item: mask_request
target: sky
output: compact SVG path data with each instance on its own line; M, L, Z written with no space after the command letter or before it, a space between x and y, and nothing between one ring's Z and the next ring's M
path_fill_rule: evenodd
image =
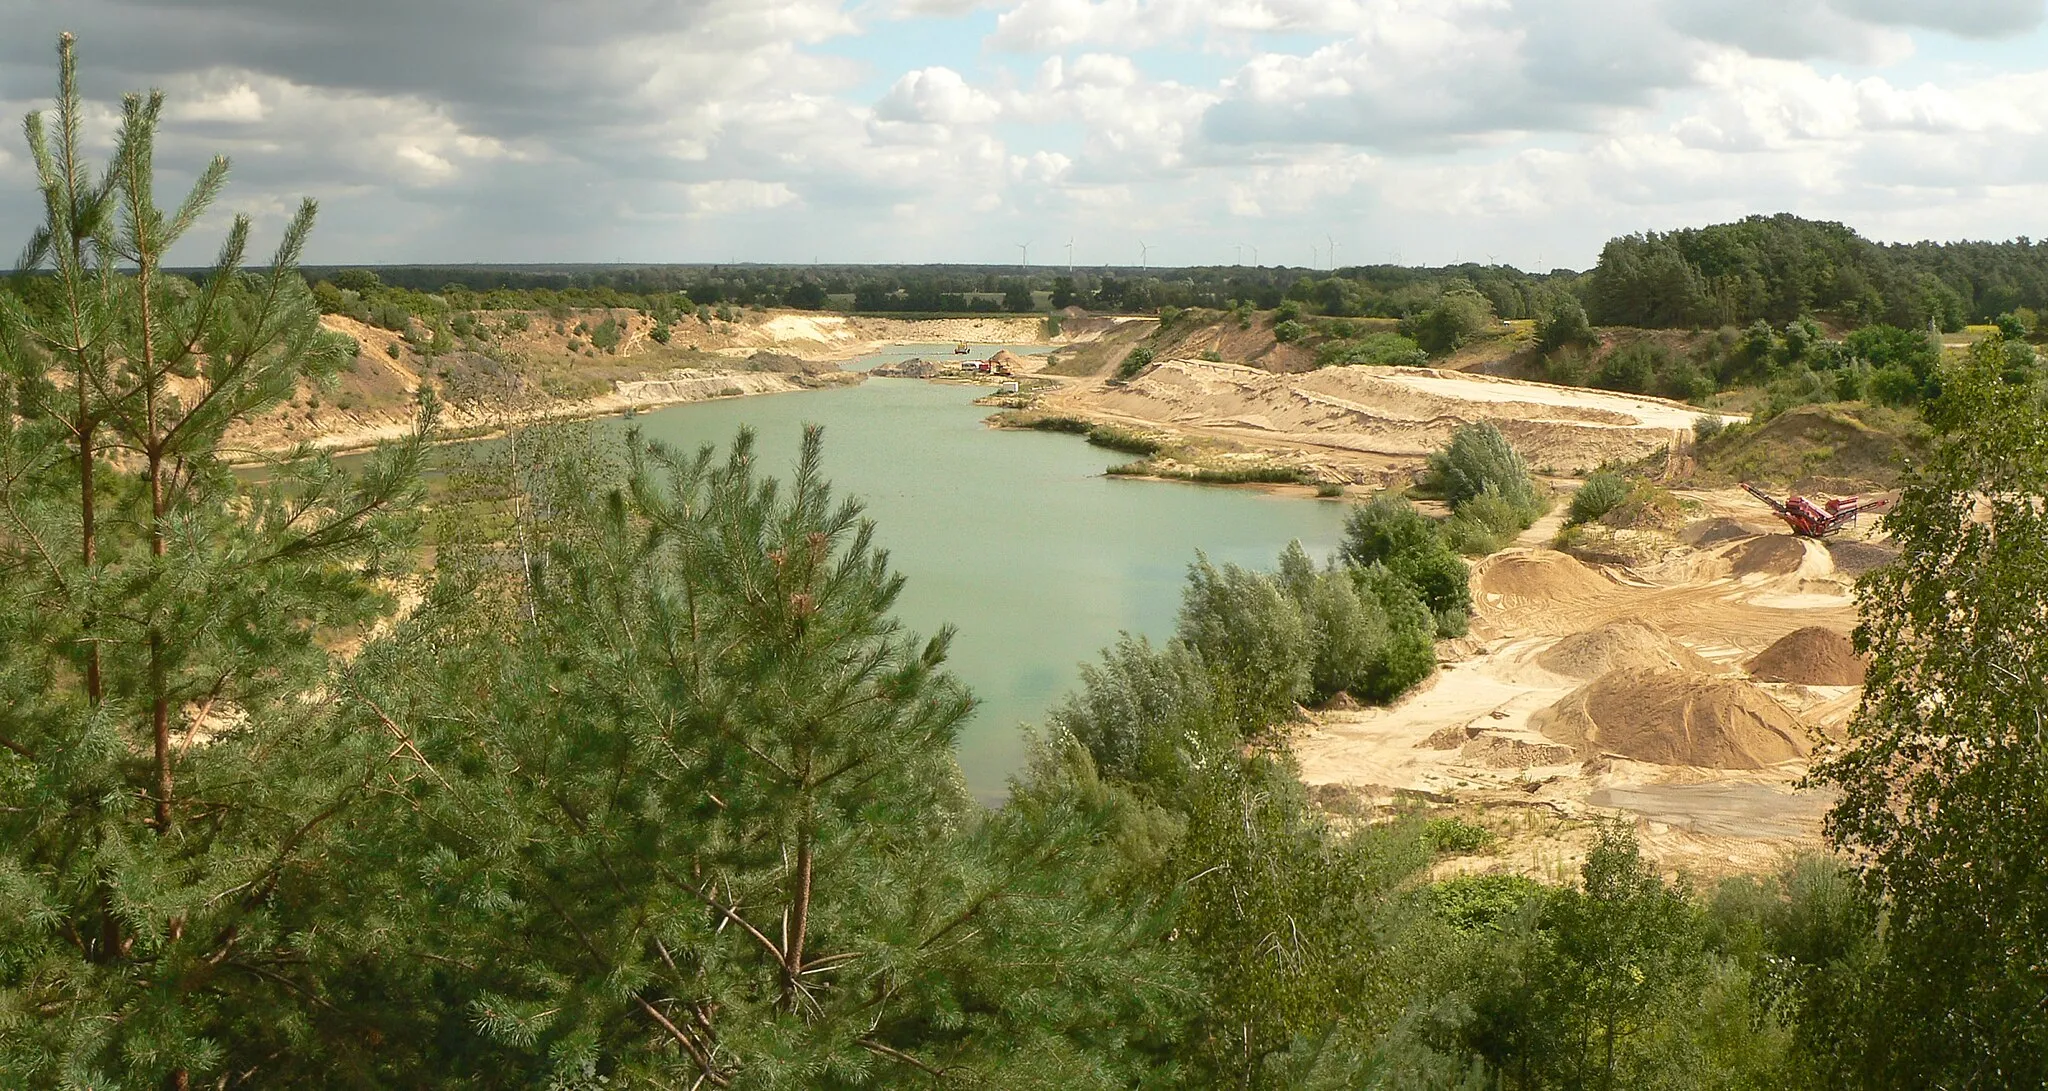
M322 203L308 261L324 264L506 262L935 262L1109 265L1278 264L1499 262L1534 269L1590 267L1606 238L1783 211L1846 223L1881 241L2048 235L2048 0L669 0L0 0L0 114L49 108L59 31L76 32L95 148L105 153L123 92L159 87L168 97L158 160L168 190L222 152L234 162L230 186L182 256L202 261L234 212L271 238L303 195ZM27 239L38 209L18 128L0 140L0 253Z

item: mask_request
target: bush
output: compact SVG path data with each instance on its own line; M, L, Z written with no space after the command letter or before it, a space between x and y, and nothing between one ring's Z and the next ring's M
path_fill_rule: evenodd
M1411 338L1430 355L1435 356L1453 352L1491 325L1494 319L1492 304L1485 296L1468 287L1460 287L1445 292L1436 306L1423 313L1402 319L1400 333Z
M1082 665L1080 690L1067 696L1047 717L1054 731L1068 733L1086 748L1103 776L1171 789L1191 760L1210 748L1205 742L1229 743L1206 665L1186 645L1176 640L1157 650L1146 639L1125 634L1113 648L1103 650L1100 665Z
M1383 491L1367 503L1354 507L1348 519L1340 555L1346 563L1361 569L1379 565L1409 587L1432 616L1432 628L1439 636L1450 637L1464 634L1471 608L1468 567L1446 543L1438 527L1405 499Z
M1289 320L1275 324L1273 331L1276 341L1283 343L1290 343L1298 340L1307 334L1308 330L1306 326L1299 321Z
M1153 362L1154 356L1152 349L1145 345L1140 345L1130 351L1116 370L1116 379L1127 380L1135 376Z
M1584 523L1600 518L1622 503L1629 494L1629 485L1620 475L1609 472L1600 472L1591 476L1574 495L1571 501L1567 521L1572 524Z
M1486 556L1505 548L1527 524L1521 522L1515 508L1490 490L1452 514L1442 525L1443 538L1447 546L1459 553L1470 556Z
M618 322L611 317L607 317L589 331L590 343L599 350L610 353L621 343L622 331Z
M1616 349L1603 359L1590 378L1591 385L1602 389L1631 393L1647 393L1660 369L1670 366L1672 356L1663 346L1644 342L1635 342Z
M1719 415L1708 415L1697 418L1693 426L1695 442L1701 445L1709 444L1722 435L1728 428L1727 422Z
M1594 338L1585 310L1575 297L1565 296L1556 302L1538 320L1536 327L1537 346L1541 352L1548 354L1566 346L1589 344Z
M1359 364L1393 366L1417 366L1427 363L1428 356L1415 341L1407 337L1392 333L1378 332L1359 338L1332 341L1320 346L1317 352L1317 365L1321 367Z
M1477 852L1493 842L1494 834L1483 827L1452 816L1428 819L1424 827L1424 841L1434 852L1468 854Z
M1390 702L1429 676L1436 668L1434 640L1442 629L1445 615L1433 613L1409 582L1382 565L1350 569L1350 575L1362 601L1377 602L1387 616L1389 637L1386 647L1365 669L1359 687L1349 691L1360 700L1378 703ZM1455 617L1458 632L1463 633L1469 609ZM1453 555L1449 559L1462 567L1462 562Z
M385 351L388 357L394 360L398 359L401 355L401 351L396 341L387 343Z
M1218 569L1201 556L1190 568L1178 622L1178 637L1197 653L1208 670L1222 719L1247 738L1268 726L1288 719L1310 688L1309 629L1299 608L1272 577L1228 564Z
M1523 459L1495 426L1484 421L1456 428L1447 447L1429 455L1427 483L1445 498L1454 511L1481 495L1490 487L1532 522L1547 506Z

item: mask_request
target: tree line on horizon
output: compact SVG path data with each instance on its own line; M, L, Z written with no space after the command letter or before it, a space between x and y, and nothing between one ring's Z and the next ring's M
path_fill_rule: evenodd
M665 265L598 267L397 265L370 268L380 284L405 291L457 297L470 308L652 307L681 296L694 305L778 306L876 313L1028 313L1074 306L1107 312L1152 312L1164 307L1228 310L1247 304L1266 311L1292 300L1327 316L1407 318L1429 309L1447 291L1470 288L1486 298L1499 318L1537 318L1567 297L1581 304L1595 325L1702 329L1821 316L1849 326L1873 324L1952 331L2024 308L2048 313L2048 245L2031 239L1875 244L1844 225L1777 214L1704 227L1620 236L1606 243L1593 269L1538 272L1468 262L1443 267L1359 266L1327 271L1290 267L1203 266L1167 269L1030 269L998 265ZM309 267L308 278L339 284L347 268Z

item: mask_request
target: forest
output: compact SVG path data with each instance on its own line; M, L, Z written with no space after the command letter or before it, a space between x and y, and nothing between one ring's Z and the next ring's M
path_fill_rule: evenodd
M744 431L721 449L599 444L572 425L533 428L471 482L497 516L444 518L423 502L422 463L439 407L424 395L415 431L353 471L306 451L263 482L230 471L227 430L346 365L350 347L318 325L322 304L298 263L318 210L303 204L265 260L237 217L202 277L164 267L227 181L224 159L166 205L152 169L161 96L129 97L106 166L88 163L68 39L55 111L26 126L45 221L0 300L0 1085L33 1088L967 1087L1802 1088L2037 1087L2048 1081L2048 898L2040 721L2048 663L2048 415L2039 378L2011 370L1996 338L1938 368L1923 410L1936 438L1889 520L1901 556L1860 590L1870 680L1852 748L1814 773L1842 795L1826 826L1837 853L1706 888L1664 879L1624 826L1607 826L1574 882L1428 877L1429 861L1487 832L1416 808L1345 823L1312 806L1276 730L1298 703L1337 693L1387 702L1436 671L1431 640L1463 631L1471 594L1449 530L1390 496L1354 510L1340 555L1322 564L1291 548L1268 572L1196 562L1172 639L1108 648L1046 725L1001 807L968 798L951 747L975 700L945 669L951 632L908 633L892 613L903 586L857 503L837 495L820 470L829 437L809 432L794 466L764 468ZM1528 471L1495 432L1466 430L1430 461L1431 486L1481 527L1534 518Z
M545 309L551 306L693 309L698 306L780 306L868 313L1029 313L1075 306L1103 312L1150 313L1164 307L1271 310L1291 301L1326 316L1409 318L1432 307L1449 290L1474 290L1504 319L1538 318L1569 298L1597 325L1701 329L1820 316L1846 326L1875 324L1954 331L2023 309L2048 312L2048 246L2024 237L2006 242L1875 244L1844 225L1779 214L1701 228L1623 236L1606 243L1593 270L1532 273L1506 266L1465 263L1446 267L1362 266L1328 270L1282 267L1211 266L1169 269L990 266L391 266L368 270L308 266L309 280L365 295L383 291L438 296L452 309Z

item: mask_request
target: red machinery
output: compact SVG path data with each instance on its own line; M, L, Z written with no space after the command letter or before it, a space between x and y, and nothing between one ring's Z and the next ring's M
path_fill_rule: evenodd
M1879 503L1865 505L1859 497L1830 499L1819 505L1801 496L1794 495L1782 502L1746 481L1741 487L1767 505L1789 526L1796 535L1820 539L1838 532L1855 520L1863 509L1879 510Z

